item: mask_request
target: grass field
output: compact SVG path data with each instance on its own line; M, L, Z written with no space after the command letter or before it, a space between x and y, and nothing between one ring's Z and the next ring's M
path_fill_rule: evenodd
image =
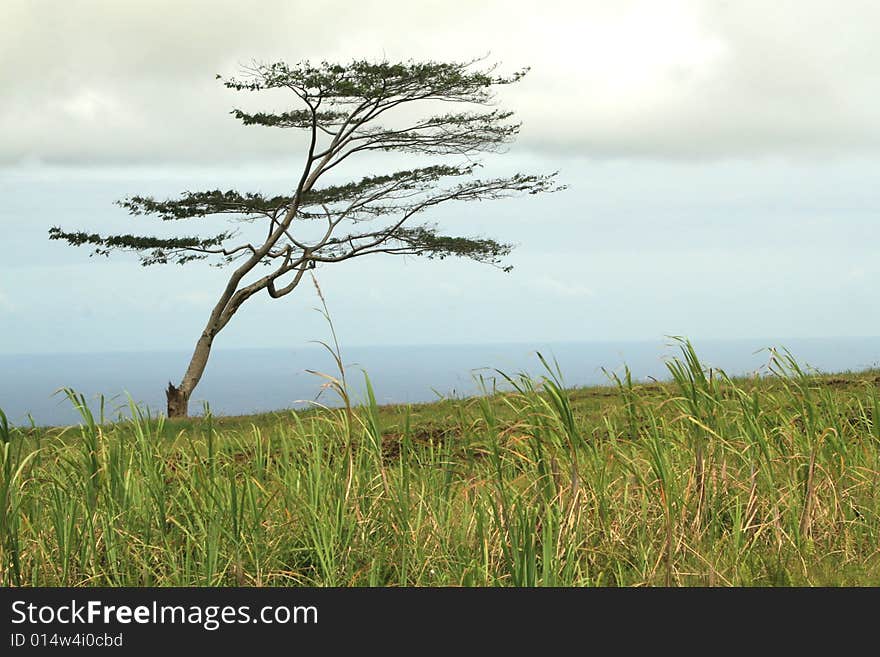
M635 385L624 375L610 387L567 390L552 362L541 381L511 376L503 393L408 407L377 407L374 400L353 404L341 380L328 378L328 386L340 396L340 408L228 418L203 417L173 422L147 416L133 405L129 420L103 425L75 392L67 393L83 414L81 426L64 428L12 428L0 422L0 582L4 585L124 586L461 585L493 586L716 585L880 585L880 371L820 377L803 371L788 354L775 354L772 371L758 378L732 380L719 371L705 371L689 343L681 343L681 357L669 363L670 382Z

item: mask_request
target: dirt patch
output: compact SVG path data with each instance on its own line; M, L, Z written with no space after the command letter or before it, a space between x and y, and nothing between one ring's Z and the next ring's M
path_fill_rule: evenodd
M455 437L457 433L454 429L437 426L428 426L426 427L418 427L410 432L409 439L413 444L420 445L427 445L431 443L439 443ZM400 432L385 432L382 437L382 449L384 460L394 460L399 456L404 438L404 434Z

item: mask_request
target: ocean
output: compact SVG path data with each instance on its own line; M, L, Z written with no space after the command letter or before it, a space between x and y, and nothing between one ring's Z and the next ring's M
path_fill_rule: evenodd
M621 373L625 363L638 381L668 378L665 363L679 348L669 339L643 342L615 342L347 347L341 349L350 389L356 402L364 399L363 370L368 373L379 403L414 403L479 394L481 377L490 389L495 379L501 388L504 379L497 373L541 375L545 372L536 353L557 361L567 386L583 386L609 383L605 370ZM0 355L0 406L12 424L60 425L79 422L79 415L59 389L69 387L83 394L97 412L100 395L105 399L105 419L129 417L129 397L143 407L164 412L164 389L169 381L178 382L191 354L187 351ZM206 400L215 415L236 415L285 409L301 409L317 403L332 406L340 404L334 393L321 387L325 380L306 369L337 376L333 359L321 346L309 345L293 349L216 349L190 402L190 414L201 413ZM704 364L737 376L766 370L770 347L788 348L801 364L826 373L880 366L880 338L858 338L705 340L693 342Z

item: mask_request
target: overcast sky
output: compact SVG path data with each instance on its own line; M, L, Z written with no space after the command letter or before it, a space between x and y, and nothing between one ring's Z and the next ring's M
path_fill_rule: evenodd
M694 338L863 336L878 335L880 266L876 249L880 180L880 2L859 0L695 1L464 2L132 1L127 2L6 0L0 1L0 232L4 246L0 269L0 353L191 348L223 283L224 271L201 266L142 269L132 258L90 259L87 252L46 240L49 226L128 232L140 226L111 202L132 193L172 196L185 189L288 190L296 180L302 144L287 131L243 127L228 112L234 106L290 109L277 99L243 98L214 81L253 60L466 59L485 54L509 72L528 65L532 72L497 98L523 121L523 133L508 153L486 159L488 171L560 171L565 193L445 209L434 216L447 229L517 242L512 273L453 259L436 262L377 257L316 270L343 342L356 344L645 339L680 333ZM282 300L249 302L219 338L218 347L300 345L327 335L310 285ZM407 167L405 157L389 156L350 163L350 177Z

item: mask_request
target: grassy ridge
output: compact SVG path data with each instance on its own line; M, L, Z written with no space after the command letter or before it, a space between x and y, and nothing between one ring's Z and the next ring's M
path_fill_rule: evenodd
M733 379L704 369L690 345L683 342L681 357L670 362L670 383L634 386L626 375L613 387L566 391L553 367L541 381L511 376L512 392L411 407L377 407L371 389L365 405L352 406L342 380L327 379L344 400L343 408L302 413L288 412L241 418L203 418L176 423L148 416L132 405L130 420L107 425L97 423L82 397L69 393L84 417L80 426L66 429L19 429L0 424L0 582L4 585L261 585L867 585L880 585L880 379L875 372L829 378L805 373L789 355L776 355L772 373L759 379Z

